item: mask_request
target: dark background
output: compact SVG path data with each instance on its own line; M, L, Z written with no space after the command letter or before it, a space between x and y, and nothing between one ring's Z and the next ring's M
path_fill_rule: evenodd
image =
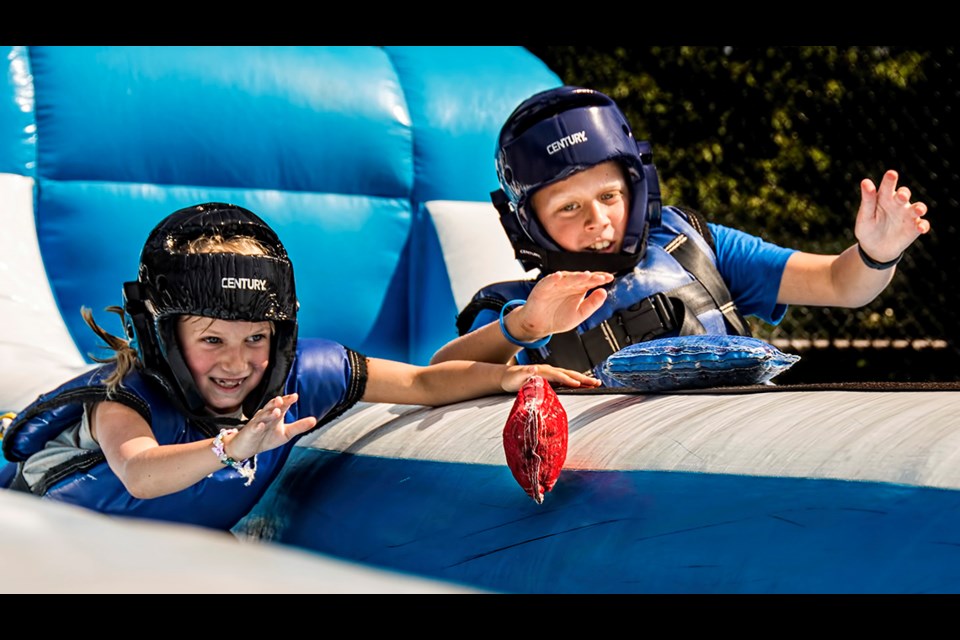
M755 335L802 359L776 380L780 383L851 381L960 381L960 320L954 281L960 272L957 215L960 186L954 117L960 106L960 59L955 48L787 46L778 47L714 46L533 46L527 46L567 83L594 88L612 96L626 113L638 138L651 141L666 203L696 208L712 221L741 229L782 245L817 253L836 253L853 244L860 180L868 176L877 184L886 168L896 169L915 199L927 203L932 229L909 248L890 285L873 303L858 309L793 306L777 327L753 321Z

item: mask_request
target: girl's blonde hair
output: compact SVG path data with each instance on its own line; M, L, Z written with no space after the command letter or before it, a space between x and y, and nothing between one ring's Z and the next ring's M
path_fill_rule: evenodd
M89 353L91 359L99 363L115 363L115 369L105 380L108 398L113 395L128 373L141 366L137 351L131 345L129 340L111 334L95 323L91 308L81 307L81 315L86 323L114 353L111 357L101 359ZM226 239L219 235L197 237L177 248L179 253L190 254L232 253L248 256L271 255L270 249L256 238L245 236L237 236ZM113 305L105 308L106 311L118 314L122 322L125 314L122 307Z

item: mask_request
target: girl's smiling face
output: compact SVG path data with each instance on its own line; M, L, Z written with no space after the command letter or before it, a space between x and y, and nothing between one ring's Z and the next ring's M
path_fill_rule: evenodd
M177 325L177 337L185 362L208 409L218 414L230 414L239 410L245 398L260 383L269 364L272 327L270 322L230 321L190 315L179 317Z
M611 160L579 172L565 179L544 187L533 194L530 202L542 226L552 239L564 250L574 252L620 253L629 214L629 189L622 167L617 161Z

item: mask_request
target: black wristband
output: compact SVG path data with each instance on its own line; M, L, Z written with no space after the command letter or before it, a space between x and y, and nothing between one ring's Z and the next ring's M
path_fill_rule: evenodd
M861 245L857 243L858 250L860 257L866 266L872 269L879 270L885 270L893 267L899 263L903 257L904 253L903 252L894 259L886 262L880 262L872 258L863 250Z

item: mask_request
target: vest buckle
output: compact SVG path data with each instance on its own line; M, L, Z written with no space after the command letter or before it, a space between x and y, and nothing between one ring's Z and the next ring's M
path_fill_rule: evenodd
M669 298L663 292L658 292L619 312L613 316L622 329L625 344L631 344L653 339L677 328L678 322L673 306Z

